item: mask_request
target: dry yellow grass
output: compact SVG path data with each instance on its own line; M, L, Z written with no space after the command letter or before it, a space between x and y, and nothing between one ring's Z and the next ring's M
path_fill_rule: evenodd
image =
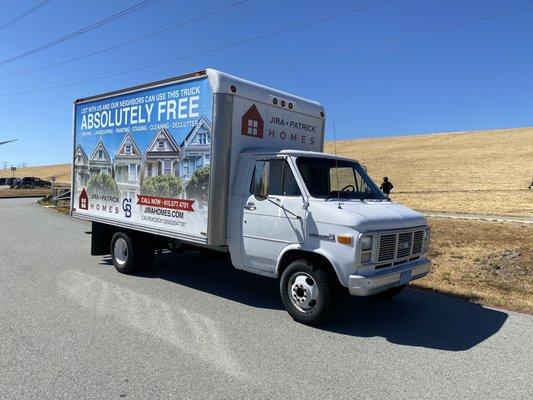
M37 177L45 180L49 180L55 176L58 183L71 183L71 168L70 164L59 164L57 165L36 166L34 167L20 168L15 171L15 177ZM0 169L0 177L12 177L13 173L9 170Z
M0 190L0 198L6 198L27 197L42 197L47 196L51 194L51 188L37 188L35 189L4 189Z
M429 275L412 285L434 291L458 296L484 304L533 313L533 248L531 241L533 234L533 225L525 224L456 220L436 218L430 218L429 222L432 229L430 256L433 262L433 269Z
M379 183L383 176L388 176L395 186L391 196L394 200L419 210L489 214L533 216L533 190L526 189L533 178L533 128L519 128L502 130L422 135L341 141L337 142L338 153L358 160L368 167L369 174ZM325 144L327 152L333 153L333 143L329 142Z

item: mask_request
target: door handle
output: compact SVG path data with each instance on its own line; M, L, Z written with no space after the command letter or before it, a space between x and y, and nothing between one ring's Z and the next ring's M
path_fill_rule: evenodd
M251 203L247 203L244 207L244 209L254 211L252 210L256 210L256 207L254 203L250 202Z

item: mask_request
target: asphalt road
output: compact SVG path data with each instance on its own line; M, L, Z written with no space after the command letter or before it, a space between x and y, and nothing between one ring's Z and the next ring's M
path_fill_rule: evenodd
M155 267L140 276L118 275L106 257L90 257L89 224L37 206L29 198L0 201L0 399L118 398L135 399L200 398L287 399L291 398L350 399L528 399L533 398L533 316L486 308L449 297L408 290L392 302L347 299L339 306L331 323L319 329L296 324L281 307L275 280L236 271L221 261L212 261L191 251L182 255L166 254L157 257Z

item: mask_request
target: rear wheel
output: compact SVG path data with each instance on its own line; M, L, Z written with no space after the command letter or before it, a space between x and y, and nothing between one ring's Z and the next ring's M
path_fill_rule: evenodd
M304 324L315 325L321 323L327 318L331 305L331 293L330 286L326 272L305 260L296 260L290 264L282 274L280 282L280 292L283 303L286 309L293 319Z
M139 237L122 232L116 232L111 239L111 246L110 251L113 264L119 273L131 274L145 267L149 267L152 263L154 255L154 249L150 242L143 240Z

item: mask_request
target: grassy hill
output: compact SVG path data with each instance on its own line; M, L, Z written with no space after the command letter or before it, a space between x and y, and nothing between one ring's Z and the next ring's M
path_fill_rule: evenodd
M383 176L388 176L394 185L392 199L419 210L511 215L533 216L533 190L527 190L533 178L533 128L521 128L487 131L465 132L338 141L337 148L338 154L350 157L358 160L367 167L370 175L379 183ZM325 151L333 153L334 149L332 142L327 142Z
M70 183L71 179L71 171L70 164L60 164L56 165L36 166L34 167L20 168L15 171L15 177L38 177L42 179L49 180L53 177L56 177L56 181L62 183ZM9 177L13 176L11 170L0 169L0 177Z
M394 200L419 210L511 215L533 216L533 190L526 189L533 178L533 128L522 128L488 131L450 133L338 141L337 146L338 153L358 160L368 167L368 172L379 183L383 176L388 176L395 186L391 196ZM62 164L18 169L15 176L34 176L49 180L52 176L56 176L58 182L70 182L70 164ZM327 142L325 151L334 153L333 143ZM10 170L0 170L0 177L12 175Z

